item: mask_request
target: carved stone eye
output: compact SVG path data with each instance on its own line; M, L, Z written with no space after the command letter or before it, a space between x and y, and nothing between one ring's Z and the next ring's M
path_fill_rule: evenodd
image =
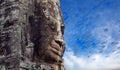
M64 33L65 25L64 27L63 23L61 26L61 31L63 35Z
M52 31L56 31L56 25L54 24L49 24L49 26Z
M55 26L51 26L51 29L54 30L55 28Z
M11 21L6 21L4 25L4 28L11 26L13 26L14 25L14 21L10 22Z

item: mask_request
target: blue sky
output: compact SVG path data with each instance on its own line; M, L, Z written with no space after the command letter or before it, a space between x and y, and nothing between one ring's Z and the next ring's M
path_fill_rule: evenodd
M89 68L87 69L95 70L118 69L120 70L120 30L120 0L61 0L61 7L63 14L65 25L65 35L64 35L66 43L66 51L64 57L66 70L87 70L86 66ZM104 61L104 65L103 63ZM92 65L94 66L91 66ZM102 68L99 68L100 67Z

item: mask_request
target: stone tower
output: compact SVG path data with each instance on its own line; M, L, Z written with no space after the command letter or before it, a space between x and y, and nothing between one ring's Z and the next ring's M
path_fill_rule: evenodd
M64 32L64 25L62 17L60 8L60 4L59 0L0 0L0 70L65 70L62 57L65 50L65 44L63 36Z

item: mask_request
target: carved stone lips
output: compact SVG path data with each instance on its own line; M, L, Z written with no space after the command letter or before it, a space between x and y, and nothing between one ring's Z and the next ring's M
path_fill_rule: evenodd
M51 43L50 47L52 51L60 56L62 55L62 50L61 46L63 46L61 44L53 40Z

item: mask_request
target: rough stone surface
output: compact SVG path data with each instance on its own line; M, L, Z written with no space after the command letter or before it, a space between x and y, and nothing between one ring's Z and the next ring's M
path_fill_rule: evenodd
M0 70L65 70L62 57L65 49L65 44L63 36L64 32L64 25L61 13L59 0L0 0Z

